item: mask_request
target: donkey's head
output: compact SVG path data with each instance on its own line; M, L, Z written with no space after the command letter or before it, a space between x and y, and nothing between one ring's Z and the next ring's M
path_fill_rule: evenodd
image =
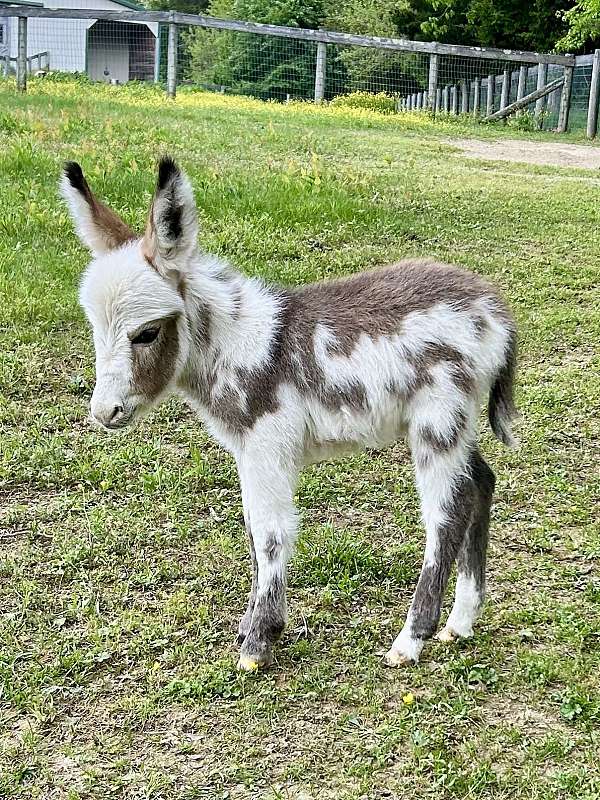
M172 390L188 356L190 337L184 302L186 277L192 267L196 250L197 227L195 203L190 182L170 158L163 158L159 165L157 183L145 233L142 237L137 237L116 214L96 199L89 187L78 164L71 162L66 164L60 189L68 204L80 238L94 256L81 281L80 302L92 327L96 354L96 382L91 401L91 413L94 420L109 429L121 428L149 409Z

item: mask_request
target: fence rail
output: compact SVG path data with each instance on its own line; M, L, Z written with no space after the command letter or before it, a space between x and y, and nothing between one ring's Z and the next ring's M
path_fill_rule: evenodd
M151 11L50 8L27 6L0 6L0 17L16 22L14 37L18 52L4 56L6 75L14 63L19 89L26 90L27 74L33 72L32 60L45 55L45 69L62 69L48 48L40 49L41 26L54 24L58 21L82 21L86 38L71 47L86 48L84 69L92 78L119 82L135 78L163 82L172 98L182 80L208 86L281 99L297 96L319 102L358 89L373 93L381 89L396 99L397 111L427 110L432 113L468 114L496 119L535 105L535 118L539 127L551 120L559 133L567 130L574 95L586 112L585 127L590 138L597 134L600 55L579 57L492 48L483 48L280 26L167 11ZM265 64L254 63L248 46L235 65L235 78L219 76L213 55L224 43L253 41L258 36L265 44L256 48L271 70L267 76ZM121 66L121 78L113 78L111 69L99 63L112 46L112 65L128 59L128 67ZM38 52L28 52L28 21L34 26ZM361 75L361 63L369 74Z
M26 57L27 69L28 74L33 74L37 68L37 72L49 71L49 51L42 51L33 54ZM7 55L0 56L0 70L3 70L5 78L12 73L12 65L14 64L16 72L18 57L15 57Z

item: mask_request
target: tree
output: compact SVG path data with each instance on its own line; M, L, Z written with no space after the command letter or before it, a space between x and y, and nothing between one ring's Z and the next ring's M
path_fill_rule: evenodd
M557 49L564 51L570 51L600 46L600 0L580 0L575 6L564 13L562 18L568 27L568 31L557 43Z
M541 51L549 51L554 47L556 40L567 30L562 11L573 5L573 0L365 0L351 0L338 10L332 1L328 22L342 30L380 35L402 36L406 38L460 44ZM600 0L584 0L597 4Z
M250 34L195 29L186 34L185 45L188 55L188 77L195 82L226 85L234 91L264 98L285 99L286 95L305 98L312 96L314 90L315 48L314 43ZM322 20L322 0L213 0L209 9L210 15L299 28L317 28Z
M209 4L209 0L142 0L147 8L153 10L173 10L181 13L202 14L206 12Z

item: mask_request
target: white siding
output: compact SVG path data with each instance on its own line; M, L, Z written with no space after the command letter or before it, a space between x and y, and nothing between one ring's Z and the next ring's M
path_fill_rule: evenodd
M108 45L95 45L88 48L88 73L91 80L108 82L112 79L125 84L129 79L129 48L127 44L116 43Z
M28 42L27 51L29 56L48 50L50 69L69 72L86 72L86 44L87 30L94 24L95 20L43 19L29 18L28 23L27 38ZM120 11L127 10L122 6L109 0L48 0L43 5L48 8L63 8L96 9ZM17 18L10 18L10 53L14 58L17 54ZM158 30L158 25L154 23L146 23L156 37ZM119 60L123 59L121 54Z

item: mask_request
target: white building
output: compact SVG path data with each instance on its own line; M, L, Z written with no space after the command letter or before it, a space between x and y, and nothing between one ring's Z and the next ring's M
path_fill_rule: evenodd
M27 53L31 71L38 69L38 62L53 71L87 73L92 80L123 83L132 80L153 80L157 75L160 45L158 24L154 23L85 19L67 19L29 18L27 26ZM34 0L0 0L0 5L7 8L12 5L54 8L68 8L121 11L125 9L143 11L143 7L129 0ZM17 19L0 17L0 69L8 56L11 67L14 72L17 53Z

